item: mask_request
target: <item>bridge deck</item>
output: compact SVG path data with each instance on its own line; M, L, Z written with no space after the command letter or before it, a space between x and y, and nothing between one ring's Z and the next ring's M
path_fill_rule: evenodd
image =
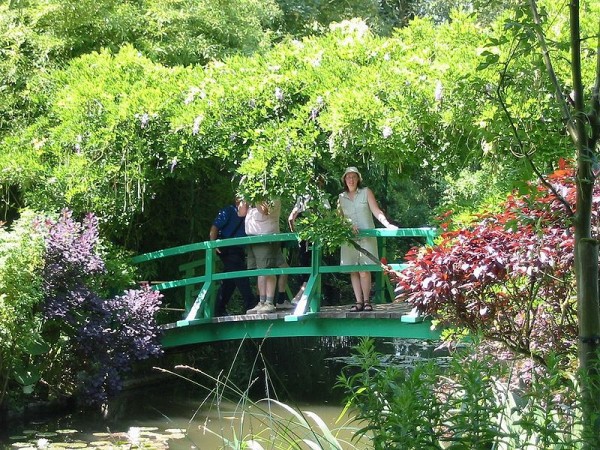
M338 319L353 318L367 318L394 319L400 319L411 312L411 306L405 303L390 303L386 304L373 304L373 311L369 312L353 312L349 311L352 305L322 306L319 312L314 313L313 317L320 318ZM278 310L277 312L266 314L251 314L235 315L213 318L212 320L217 323L246 321L250 320L279 319L283 319L293 313L293 310Z
M373 305L374 312L349 312L350 305L332 306L323 306L319 312L309 313L294 317L292 310L282 311L266 314L234 315L222 317L186 320L164 326L163 346L167 348L210 342L237 339L256 339L303 336L360 336L439 340L440 332L431 329L431 322L423 318L409 315L410 306L400 303Z

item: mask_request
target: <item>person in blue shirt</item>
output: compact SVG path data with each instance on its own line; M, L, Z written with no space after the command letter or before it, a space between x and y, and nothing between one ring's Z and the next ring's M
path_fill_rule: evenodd
M245 227L245 217L238 217L238 208L240 203L240 199L236 198L235 203L227 206L221 209L214 220L209 233L210 240L222 239L246 236ZM252 291L248 277L241 277L233 279L226 279L222 281L217 294L215 314L216 317L227 315L226 307L230 300L236 287L237 287L242 297L244 305L244 311L248 310L254 307L257 303L256 298ZM246 270L246 258L244 246L229 246L216 249L216 252L219 256L223 264L223 272L243 271Z

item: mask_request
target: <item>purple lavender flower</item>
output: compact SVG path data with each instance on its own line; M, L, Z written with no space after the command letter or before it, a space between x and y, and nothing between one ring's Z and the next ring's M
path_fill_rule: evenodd
M80 223L73 219L71 210L63 210L59 218L38 225L46 228L43 280L45 326L51 333L61 335L56 344L64 348L59 363L61 367L59 385L75 386L76 392L85 403L101 404L121 389L123 374L130 370L134 362L161 354L159 331L154 317L160 304L161 294L147 286L124 292L121 296L105 299L97 292L95 277L105 271L104 261L99 251L98 219L89 213Z

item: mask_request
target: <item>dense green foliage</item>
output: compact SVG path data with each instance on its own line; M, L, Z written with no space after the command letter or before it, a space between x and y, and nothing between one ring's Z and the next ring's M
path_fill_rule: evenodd
M465 2L463 10L452 10L450 1L276 1L242 0L235 2L204 0L117 1L15 0L0 4L0 196L3 218L12 221L24 205L50 214L69 207L79 219L92 211L98 218L102 236L119 247L139 252L205 239L214 214L238 190L249 200L280 196L286 209L321 173L327 180L326 191L332 203L341 187L338 178L346 165L357 165L389 217L400 226L428 225L434 212L457 208L465 222L473 212L498 208L499 197L534 178L537 168L549 173L560 157L573 157L564 119L535 43L535 32L542 28L550 47L559 81L569 79L567 5L543 0L540 26L533 26L529 8L507 2L489 9L486 2ZM31 356L43 350L38 339L43 320L35 308L44 295L40 286L41 243L18 221L12 232L1 236L0 301L1 348L0 375L5 380L19 368L12 355ZM336 216L324 221L315 216L303 232L313 241L325 235L323 242L330 251L347 235ZM566 283L553 293L552 327L570 313L572 280L562 271ZM582 75L585 93L593 90L596 39L583 39ZM529 291L526 276L511 283L511 315L521 298L539 307L541 290ZM596 36L600 5L583 0L582 30L584 36ZM538 349L529 341L512 346L547 361L549 348ZM566 337L556 333L558 351L569 353L574 324L570 322ZM486 284L485 300L501 298L507 287ZM128 275L116 270L104 293L121 286ZM490 329L506 338L512 330L497 324ZM466 307L476 316L483 301ZM559 91L571 92L570 82L561 82ZM35 332L21 341L25 325ZM76 361L71 361L70 376L78 370ZM480 314L475 325L487 325Z
M66 205L78 213L92 210L100 216L103 228L115 241L130 248L146 248L145 239L163 247L204 236L214 212L236 186L238 178L230 186L227 180L235 172L248 178L243 190L248 197L279 195L289 202L309 183L316 171L328 175L330 195L339 189L338 176L344 165L357 164L366 173L366 181L400 225L426 224L428 212L439 202L439 191L449 185L458 187L448 191L447 200L455 204L476 203L496 192L492 183L488 190L459 188L480 179L495 180L501 190L510 182L531 177L531 168L514 160L512 153L528 151L542 167L569 152L564 135L547 132L548 124L562 126L542 77L535 78L538 87L529 90L532 53L513 55L513 42L524 33L522 26L507 29L483 28L473 17L458 14L451 23L435 24L418 18L389 38L376 37L360 20L349 21L333 27L324 36L287 41L254 56L235 56L200 67L167 67L154 61L152 55L128 45L115 52L91 53L72 60L66 68L32 80L27 87L32 110L45 113L25 127L16 127L2 139L2 182L7 188L7 204L17 199L37 208L55 210ZM496 90L500 88L511 119L526 135L512 135L506 113L493 100ZM511 78L510 89L495 84L496 62L506 64ZM180 210L193 211L186 217L178 218ZM556 42L563 42L565 37L557 33Z
M36 355L45 351L40 334L42 321L38 306L43 298L41 273L43 266L43 238L35 232L31 214L25 214L10 231L0 226L0 403L1 405L10 382L16 379L23 385L33 384L28 378L36 376L26 371L23 360L31 355Z
M82 222L75 221L67 210L56 219L39 217L27 212L10 229L0 228L0 347L0 406L8 390L13 401L21 394L35 394L37 399L51 399L77 394L81 403L100 404L120 390L122 375L129 370L134 362L160 354L155 317L161 294L149 289L131 290L132 281L126 265L108 251L99 238L97 220L89 214Z
M418 363L414 369L399 368L386 362L386 358L375 351L372 340L364 340L356 349L353 361L339 378L338 386L346 391L347 407L357 412L357 420L364 425L357 434L371 437L375 450L404 449L487 449L494 448L506 450L526 448L539 449L581 449L585 443L596 445L598 436L585 437L582 433L583 422L577 400L577 387L573 380L565 381L555 359L550 360L547 370L538 371L529 367L519 375L514 361L497 359L491 356L476 356L471 348L453 355L448 366L444 368L434 363Z

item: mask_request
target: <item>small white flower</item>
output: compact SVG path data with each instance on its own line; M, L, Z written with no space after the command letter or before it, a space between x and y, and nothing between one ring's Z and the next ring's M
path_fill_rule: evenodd
M38 150L42 148L45 144L46 142L46 138L43 138L39 139L35 138L34 140L33 138L32 144L34 148L34 149Z
M45 449L48 447L49 441L48 439L41 438L37 440L37 444L36 444L39 449Z
M140 124L141 128L145 128L147 125L150 119L149 115L146 113L145 113L141 116L140 120Z
M436 102L440 102L442 100L443 96L443 86L440 80L439 82L439 79L436 85L434 96L435 96L435 100Z
M140 433L141 431L139 427L130 427L130 428L127 433L127 436L130 443L135 445L139 443L140 437Z
M184 104L187 104L185 105L192 103L194 101L195 95L194 96L193 92L190 92L184 100Z
M204 116L202 115L198 115L194 121L192 129L192 133L193 135L197 135L199 131L200 125L204 118Z
M275 89L275 97L278 101L282 101L284 98L284 94L282 89L278 87L276 88Z
M393 131L391 127L389 126L384 126L382 130L382 135L384 139L386 139L390 137L393 133Z
M200 97L202 99L206 98L206 92L197 87L192 87L184 101L184 104L188 104L193 102L195 100L196 96Z

